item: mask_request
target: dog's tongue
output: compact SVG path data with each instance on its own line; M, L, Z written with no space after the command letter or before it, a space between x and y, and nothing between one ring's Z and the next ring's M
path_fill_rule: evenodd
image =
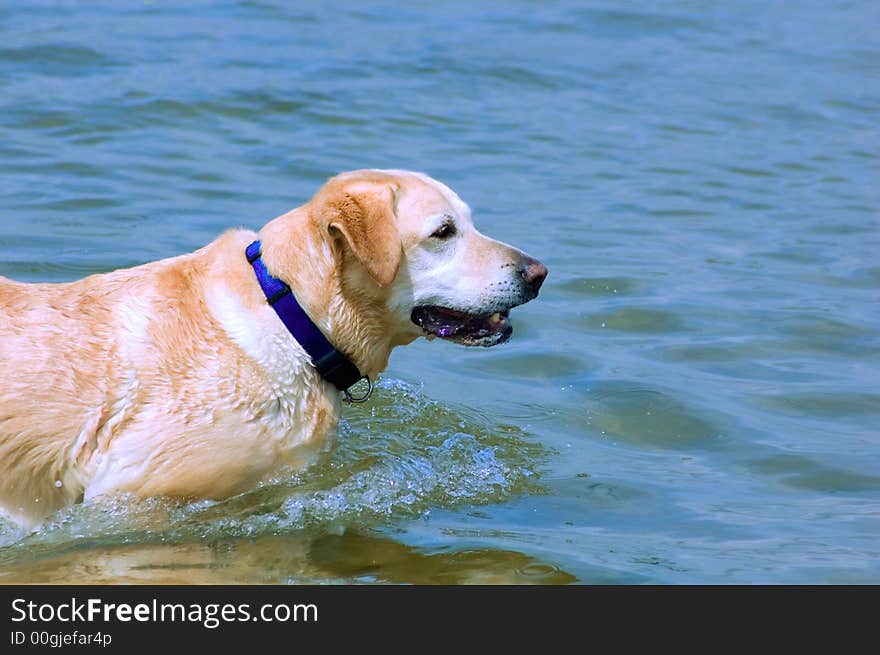
M420 315L418 321L421 327L426 330L441 337L450 337L454 336L465 327L471 317L461 312L453 310L437 308L432 308L432 310L424 312Z
M497 312L491 315L482 316L474 315L446 308L434 307L424 307L413 310L413 321L428 332L442 338L465 337L476 337L504 330L507 323L508 312Z

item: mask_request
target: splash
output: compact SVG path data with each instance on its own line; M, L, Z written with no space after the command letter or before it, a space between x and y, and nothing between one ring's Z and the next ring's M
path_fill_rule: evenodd
M382 380L370 408L350 407L338 431L335 444L325 461L305 473L280 478L244 494L220 502L205 501L182 503L164 499L142 499L120 496L75 506L58 513L27 534L7 523L0 523L0 569L20 558L44 557L74 549L124 544L173 543L232 537L254 537L290 533L309 528L331 528L336 525L361 528L428 515L432 509L498 503L519 494L539 492L538 468L548 454L518 427L498 423L475 410L449 408L425 398L419 387L395 380Z

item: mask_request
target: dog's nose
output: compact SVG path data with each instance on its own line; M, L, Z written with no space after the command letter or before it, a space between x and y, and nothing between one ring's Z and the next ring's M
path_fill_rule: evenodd
M527 257L523 261L519 270L526 284L536 295L548 274L548 270L544 264L537 260Z

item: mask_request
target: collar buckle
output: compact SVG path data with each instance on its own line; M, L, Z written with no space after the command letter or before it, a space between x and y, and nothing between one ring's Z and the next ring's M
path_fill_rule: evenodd
M370 377L365 375L363 376L350 387L343 390L343 393L348 403L353 404L365 403L371 396L374 389L374 385ZM349 390L363 380L367 381L368 389L360 396L354 396Z

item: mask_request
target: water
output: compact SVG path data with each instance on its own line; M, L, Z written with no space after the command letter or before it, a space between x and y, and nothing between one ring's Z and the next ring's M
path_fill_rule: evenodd
M654 4L521 2L340 3L302 8L268 2L18 4L0 10L0 274L23 280L62 281L194 250L232 226L254 227L308 199L325 178L339 171L370 166L421 169L449 184L471 205L479 228L544 260L552 272L538 300L514 312L514 340L488 351L424 342L395 352L373 403L346 410L337 446L317 469L217 504L121 498L69 508L29 534L0 523L0 582L122 581L149 582L880 583L880 262L879 4L872 2L667 2Z

